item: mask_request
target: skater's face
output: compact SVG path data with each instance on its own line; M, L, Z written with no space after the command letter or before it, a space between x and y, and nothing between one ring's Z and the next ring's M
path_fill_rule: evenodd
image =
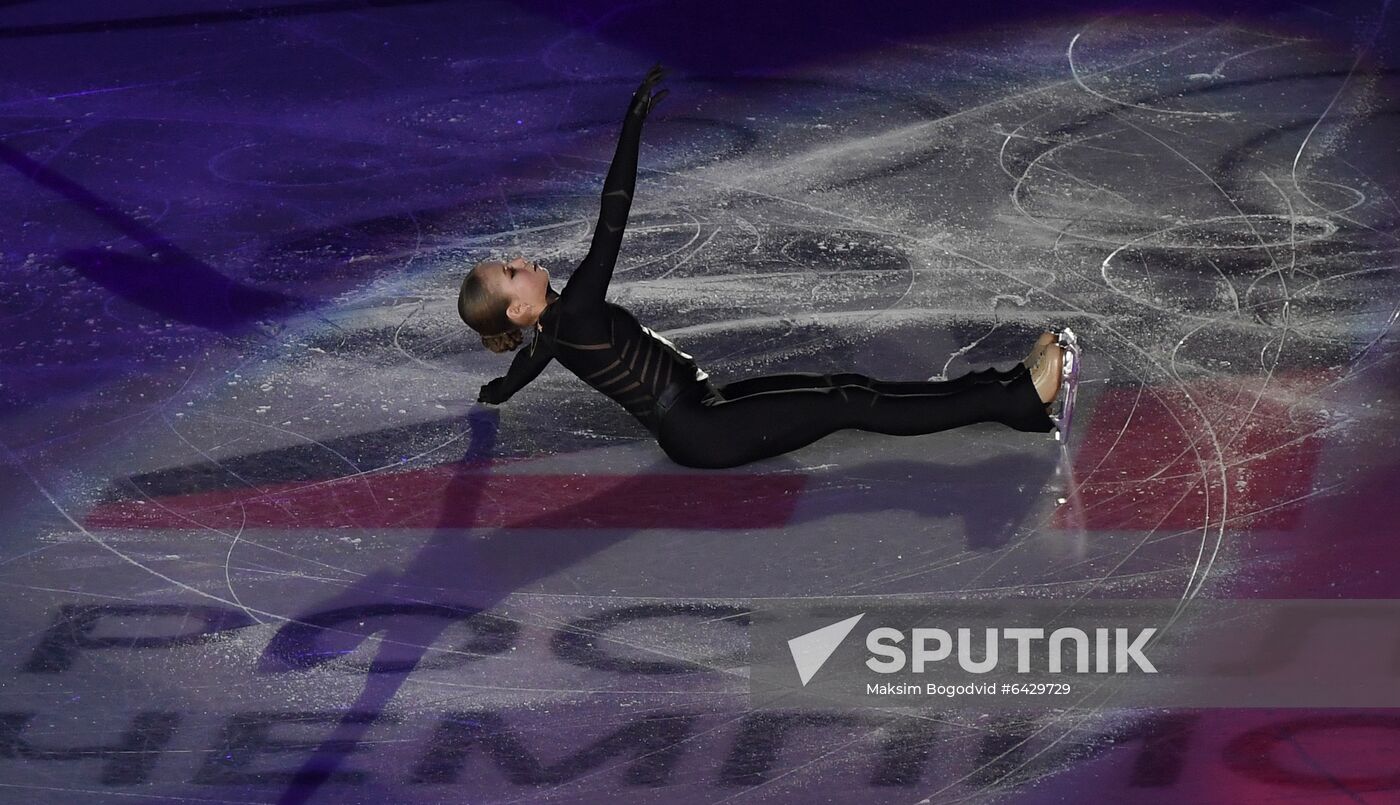
M488 261L479 264L473 269L497 295L507 300L507 314L511 321L522 327L533 326L548 302L549 272L537 264L518 256L506 260Z

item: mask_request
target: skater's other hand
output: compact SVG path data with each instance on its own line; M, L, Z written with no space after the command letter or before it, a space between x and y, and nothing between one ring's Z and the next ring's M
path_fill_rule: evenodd
M664 78L667 70L657 63L649 70L641 84L633 95L629 113L644 118L653 110L668 93L669 89L663 89L652 95L652 88Z
M481 386L477 400L478 403L494 405L499 405L507 400L508 396L504 394L504 378L497 378Z

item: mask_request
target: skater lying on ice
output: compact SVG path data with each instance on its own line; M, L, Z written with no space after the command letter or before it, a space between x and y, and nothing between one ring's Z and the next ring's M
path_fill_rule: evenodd
M842 428L898 435L926 434L979 422L998 422L1027 433L1057 430L1057 438L1068 437L1080 354L1073 332L1043 333L1025 359L1009 371L986 368L943 381L882 381L854 373L786 373L715 384L691 357L640 323L628 310L605 300L632 201L642 122L669 90L651 93L664 74L659 65L652 68L630 100L617 150L604 183L601 212L588 253L559 293L550 286L548 270L522 258L484 261L474 266L462 283L457 312L494 353L517 349L524 341L523 328L536 330L530 346L516 356L506 375L482 386L478 402L500 405L535 378L553 358L592 387L619 403L652 433L665 453L680 465L704 468L732 467L796 450Z

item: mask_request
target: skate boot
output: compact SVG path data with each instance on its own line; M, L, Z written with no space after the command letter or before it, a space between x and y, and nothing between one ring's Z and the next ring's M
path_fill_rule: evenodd
M1055 342L1056 338L1055 333L1047 331L1040 334L1037 340L1022 362L1028 368L1035 374L1040 371L1039 364L1044 358L1044 354L1047 347Z
M1028 371L1038 393L1049 387L1055 390L1048 393L1052 401L1059 388L1058 384L1062 369L1061 364L1061 349L1050 349L1056 345L1056 334L1048 331L1042 333L1022 362ZM1050 413L1050 401L1044 401L1046 413Z

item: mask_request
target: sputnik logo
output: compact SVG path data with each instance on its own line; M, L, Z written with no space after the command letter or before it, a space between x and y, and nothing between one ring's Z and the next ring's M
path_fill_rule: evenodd
M852 617L799 636L787 641L803 687L817 673L848 635L865 613Z

